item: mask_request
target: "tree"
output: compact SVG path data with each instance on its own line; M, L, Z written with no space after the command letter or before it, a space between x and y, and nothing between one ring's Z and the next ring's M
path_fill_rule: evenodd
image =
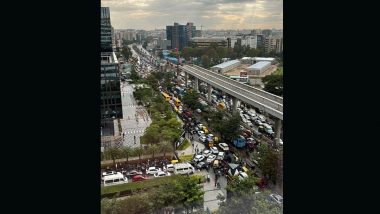
M143 195L135 195L128 197L125 199L120 201L120 213L136 214L147 213L151 213L151 204L150 204L147 196Z
M265 85L264 90L270 93L272 93L276 95L281 96L283 95L283 75L267 75L269 76L265 76L262 80L264 84Z
M123 147L122 151L124 155L124 158L125 156L127 163L130 156L131 157L133 153L133 149L129 146L124 146L126 147Z
M142 156L144 152L143 148L139 147L137 147L133 149L133 153L136 155L138 155L139 159L140 161L141 159L141 154Z
M159 148L159 150L164 153L164 157L166 157L166 153L169 152L170 152L174 149L173 148L172 144L168 141L163 141L159 143L160 150Z
M159 151L159 147L157 145L153 144L154 145L150 145L149 148L149 152L152 153L152 158L154 158L155 154L155 153Z
M268 144L259 144L261 145L257 147L257 153L253 154L257 157L254 159L258 161L259 168L260 168L263 175L266 179L270 180L274 183L276 183L276 179L278 174L278 168L280 152L276 149L272 149Z
M119 148L115 147L110 147L105 150L105 154L113 160L113 165L115 165L115 160L120 157L121 157L122 152L121 151Z
M197 109L195 108L197 103L198 103L199 94L194 90L190 91L192 92L187 92L183 97L182 102L190 108L194 110Z
M234 113L231 118L223 119L221 123L218 124L215 128L223 137L225 139L229 141L231 141L231 140L239 135L240 122L241 120L240 116L238 113Z
M201 60L202 64L204 68L209 68L210 66L210 60L209 56L205 55L202 55Z

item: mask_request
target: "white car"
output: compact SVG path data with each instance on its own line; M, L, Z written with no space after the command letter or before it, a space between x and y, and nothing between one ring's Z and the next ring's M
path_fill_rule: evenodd
M208 134L207 137L208 138L214 139L214 135L212 134Z
M206 139L206 137L202 135L199 137L199 139L200 141L204 143L205 143Z
M218 154L219 152L217 148L218 147L213 146L215 147L211 147L211 150L212 154Z
M162 172L164 171L160 171L156 173L155 172L154 177L161 177L170 176L170 175L169 171L168 173Z
M205 157L202 155L196 155L194 159L194 161L198 162L202 161Z
M277 204L282 205L283 203L283 197L281 195L275 194L270 194L270 199L277 203Z
M154 167L149 167L146 173L146 174L151 175L153 175L160 171L162 171L158 168Z
M243 179L248 178L248 176L245 172L240 172L238 176L239 178L239 180L245 180Z
M255 119L255 124L259 126L260 126L264 123L259 119L257 119L256 121Z
M202 129L203 128L203 124L199 124L196 126L200 129Z
M211 154L211 151L209 150L204 150L203 153L204 156L207 157Z
M216 159L219 160L223 160L225 155L225 152L219 152Z
M220 143L218 144L220 148L224 151L229 151L229 147L228 144L224 143Z
M199 113L203 112L199 109L196 109L197 114L198 113Z
M216 155L212 154L208 156L206 162L209 163L213 162L216 158Z
M197 131L198 136L204 136L204 132L202 131Z

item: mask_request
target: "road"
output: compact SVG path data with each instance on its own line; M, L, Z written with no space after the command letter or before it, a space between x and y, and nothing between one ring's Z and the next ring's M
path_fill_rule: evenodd
M152 121L147 112L146 109L141 106L138 106L136 101L133 96L133 86L126 82L122 82L121 85L122 102L123 114L123 119L120 120L121 122L123 133L125 134L123 144L123 146L140 147L140 138L144 133L145 129L150 125Z

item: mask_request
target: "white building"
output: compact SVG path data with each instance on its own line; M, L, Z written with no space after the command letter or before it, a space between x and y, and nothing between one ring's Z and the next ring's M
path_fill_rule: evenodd
M211 70L218 73L224 73L232 69L237 67L241 64L239 60L230 60L232 61L228 61L215 66L211 67Z
M249 72L250 75L260 75L262 73L271 66L271 62L267 61L261 61L257 63L252 65L247 68Z
M269 63L274 64L275 62L275 58L265 57L253 57L252 59L253 63L251 64L253 64L260 62L264 62L262 61L267 62L271 62Z

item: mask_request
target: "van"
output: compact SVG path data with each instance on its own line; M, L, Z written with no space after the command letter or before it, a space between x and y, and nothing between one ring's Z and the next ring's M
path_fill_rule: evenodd
M174 174L178 175L179 174L183 175L187 174L191 174L194 173L194 168L191 164L187 163L178 163L180 164L175 164L174 167Z
M174 165L172 164L168 164L167 167L167 171L170 172L174 172L175 170ZM177 160L177 162L178 162L178 161Z
M103 177L103 182L104 186L108 186L121 184L128 183L128 179L121 173L119 172L115 173L117 174L107 175Z

